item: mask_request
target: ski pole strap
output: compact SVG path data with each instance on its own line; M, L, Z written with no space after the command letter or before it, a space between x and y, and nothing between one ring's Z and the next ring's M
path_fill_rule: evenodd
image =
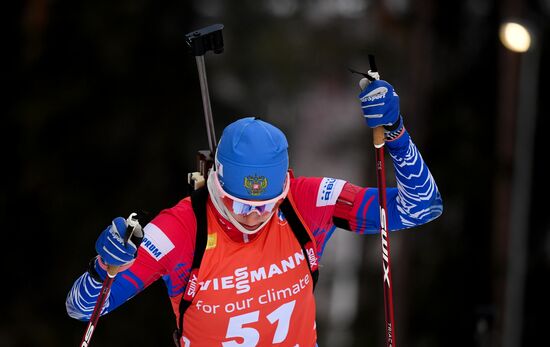
M99 283L102 283L104 280L99 274L97 271L95 265L96 267L97 256L95 256L89 261L87 271L91 278L92 278Z

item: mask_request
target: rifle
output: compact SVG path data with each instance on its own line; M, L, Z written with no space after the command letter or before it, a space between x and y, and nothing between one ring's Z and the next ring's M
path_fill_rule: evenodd
M208 51L212 51L216 54L222 53L224 49L223 38L222 34L223 24L215 24L191 32L186 35L186 42L195 57L196 61L200 84L209 148L208 150L198 150L196 159L197 171L188 174L188 182L192 189L195 190L205 185L208 173L214 162L214 157L217 143L213 120L207 80L206 73L204 56Z

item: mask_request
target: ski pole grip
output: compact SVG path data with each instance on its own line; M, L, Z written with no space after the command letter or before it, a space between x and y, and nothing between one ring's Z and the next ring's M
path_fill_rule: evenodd
M125 244L131 239L135 232L137 234L143 235L143 231L138 219L138 214L134 212L130 214L130 215L126 220L127 228L126 233L124 239ZM119 271L121 270L121 266L111 265L106 264L106 271L109 277L114 278ZM139 246L139 244L135 246Z
M373 143L376 148L379 148L385 145L385 130L383 126L380 126L373 128Z
M107 275L112 278L114 278L117 274L119 271L120 266L117 266L107 265Z
M385 145L385 130L383 126L380 126L373 128L373 143L376 148L379 148ZM378 72L377 66L376 65L375 58L373 54L369 54L368 57L371 72Z

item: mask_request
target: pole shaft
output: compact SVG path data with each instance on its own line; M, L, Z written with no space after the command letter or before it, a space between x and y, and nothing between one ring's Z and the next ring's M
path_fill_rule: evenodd
M98 321L101 314L102 309L111 287L114 277L107 275L104 281L89 322L86 329L83 337L79 346L82 347L88 347L94 332L97 326Z
M380 231L383 263L382 261L384 275L383 279L384 293L385 326L386 334L386 347L396 347L394 316L393 301L393 296L390 257L390 245L387 224L387 207L385 170L384 153L384 130L381 126L373 129L373 141L375 149L375 155L377 178L377 183L380 212Z

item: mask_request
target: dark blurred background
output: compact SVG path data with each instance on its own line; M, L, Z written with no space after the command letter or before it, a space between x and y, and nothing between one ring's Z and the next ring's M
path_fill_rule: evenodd
M238 116L257 115L283 128L290 141L291 164L297 175L340 177L359 185L376 186L370 130L364 125L357 97L359 77L346 69L368 70L367 54L374 53L383 78L393 84L400 95L405 123L435 177L444 199L444 215L427 225L391 235L397 341L400 346L543 346L549 308L550 224L545 216L550 190L542 171L547 154L544 134L548 125L548 65L550 0L485 0L439 1L382 0L130 1L63 1L29 0L16 2L4 17L8 27L3 45L4 66L2 76L6 100L2 113L3 185L0 201L3 224L2 301L0 308L0 346L77 346L86 326L66 316L64 304L66 293L94 255L94 240L113 218L140 208L154 213L175 203L185 194L187 173L195 168L195 152L208 147L195 59L186 50L184 34L213 23L224 23L225 53L205 56L217 135ZM379 236L361 237L338 229L326 249L317 297L320 346L384 346L384 320ZM170 346L174 321L164 284L159 282L101 320L91 344L97 346ZM534 39L527 53L512 53L499 42L499 26L510 18L529 26Z

